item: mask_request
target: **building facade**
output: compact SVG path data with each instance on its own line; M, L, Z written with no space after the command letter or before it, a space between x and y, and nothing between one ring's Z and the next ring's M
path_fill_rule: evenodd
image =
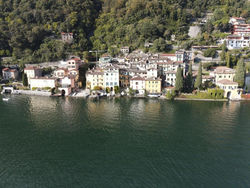
M31 89L34 88L55 88L57 83L57 79L55 78L49 78L41 77L39 78L30 78L30 80L29 84Z
M86 88L89 89L93 90L96 87L100 87L102 89L106 88L104 86L104 72L102 70L98 70L94 69L95 70L89 70L86 74Z
M144 94L145 90L145 79L141 77L138 76L130 79L130 88L136 91L140 94Z
M221 80L223 80L227 79L225 80L233 81L235 74L235 70L224 66L219 66L221 67L217 67L214 72L215 79L215 83L217 86L217 83Z
M152 77L153 78L147 78L145 81L145 88L146 92L148 92L150 94L156 94L161 93L161 79Z
M18 73L17 69L4 68L3 70L2 68L2 75L3 79L8 80L10 79L17 80L18 78L19 73Z
M107 88L111 88L111 90L114 89L115 86L118 86L119 88L119 69L118 69L114 67L110 66L111 67L106 67L104 70L104 87Z

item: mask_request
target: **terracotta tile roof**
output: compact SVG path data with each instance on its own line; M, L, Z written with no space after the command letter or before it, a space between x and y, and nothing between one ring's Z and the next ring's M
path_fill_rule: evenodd
M224 66L219 66L221 67L217 67L215 70L215 74L234 74L235 72L235 70Z
M237 82L233 82L233 81L226 79L224 79L217 82L217 83L225 85L238 85L238 83Z
M174 71L168 71L164 73L168 74L176 74L178 72Z
M137 76L135 77L134 76L131 80L146 81L145 80L145 79L141 77Z
M9 71L9 68L5 68L3 69L1 70L3 71Z
M147 78L146 81L162 81L162 79L153 77L149 78Z
M40 68L29 66L31 67L27 67L23 69L25 70L35 70L40 69Z

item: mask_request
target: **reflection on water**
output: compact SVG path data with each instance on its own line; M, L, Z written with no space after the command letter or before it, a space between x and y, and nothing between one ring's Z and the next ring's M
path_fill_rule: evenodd
M243 103L179 101L151 100L122 98L118 99L93 101L89 100L68 98L54 98L30 96L13 96L8 103L0 102L0 187L148 187L250 187L249 179L250 145L249 139L250 135L250 103Z

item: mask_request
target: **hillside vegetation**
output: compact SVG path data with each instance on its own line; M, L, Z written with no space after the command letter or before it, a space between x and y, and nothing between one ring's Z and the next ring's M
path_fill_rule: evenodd
M171 35L174 34L177 41L186 41L189 27L195 19L202 17L206 11L215 12L212 22L207 23L202 30L208 33L202 38L209 41L214 30L223 32L228 29L227 23L230 16L242 16L249 19L250 7L246 0L38 0L0 0L0 56L12 56L14 60L24 63L51 61L63 58L70 53L82 55L83 51L87 51L91 49L108 50L113 53L117 52L118 47L128 45L135 49L139 47L143 47L145 42L150 42L154 43L153 50L158 51L166 51L168 46L165 41L171 39ZM73 32L75 41L73 45L65 44L60 40L60 32Z

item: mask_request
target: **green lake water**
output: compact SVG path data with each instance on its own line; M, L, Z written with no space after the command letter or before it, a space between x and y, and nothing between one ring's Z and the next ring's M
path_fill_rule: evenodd
M250 102L208 102L131 99L121 98L121 99L93 101L84 99L39 97L35 96L12 96L8 102L3 101L0 95L0 187L15 187L19 188L26 187L71 187L101 187L114 188L123 187L127 188L134 187L206 187L231 188L250 187Z

